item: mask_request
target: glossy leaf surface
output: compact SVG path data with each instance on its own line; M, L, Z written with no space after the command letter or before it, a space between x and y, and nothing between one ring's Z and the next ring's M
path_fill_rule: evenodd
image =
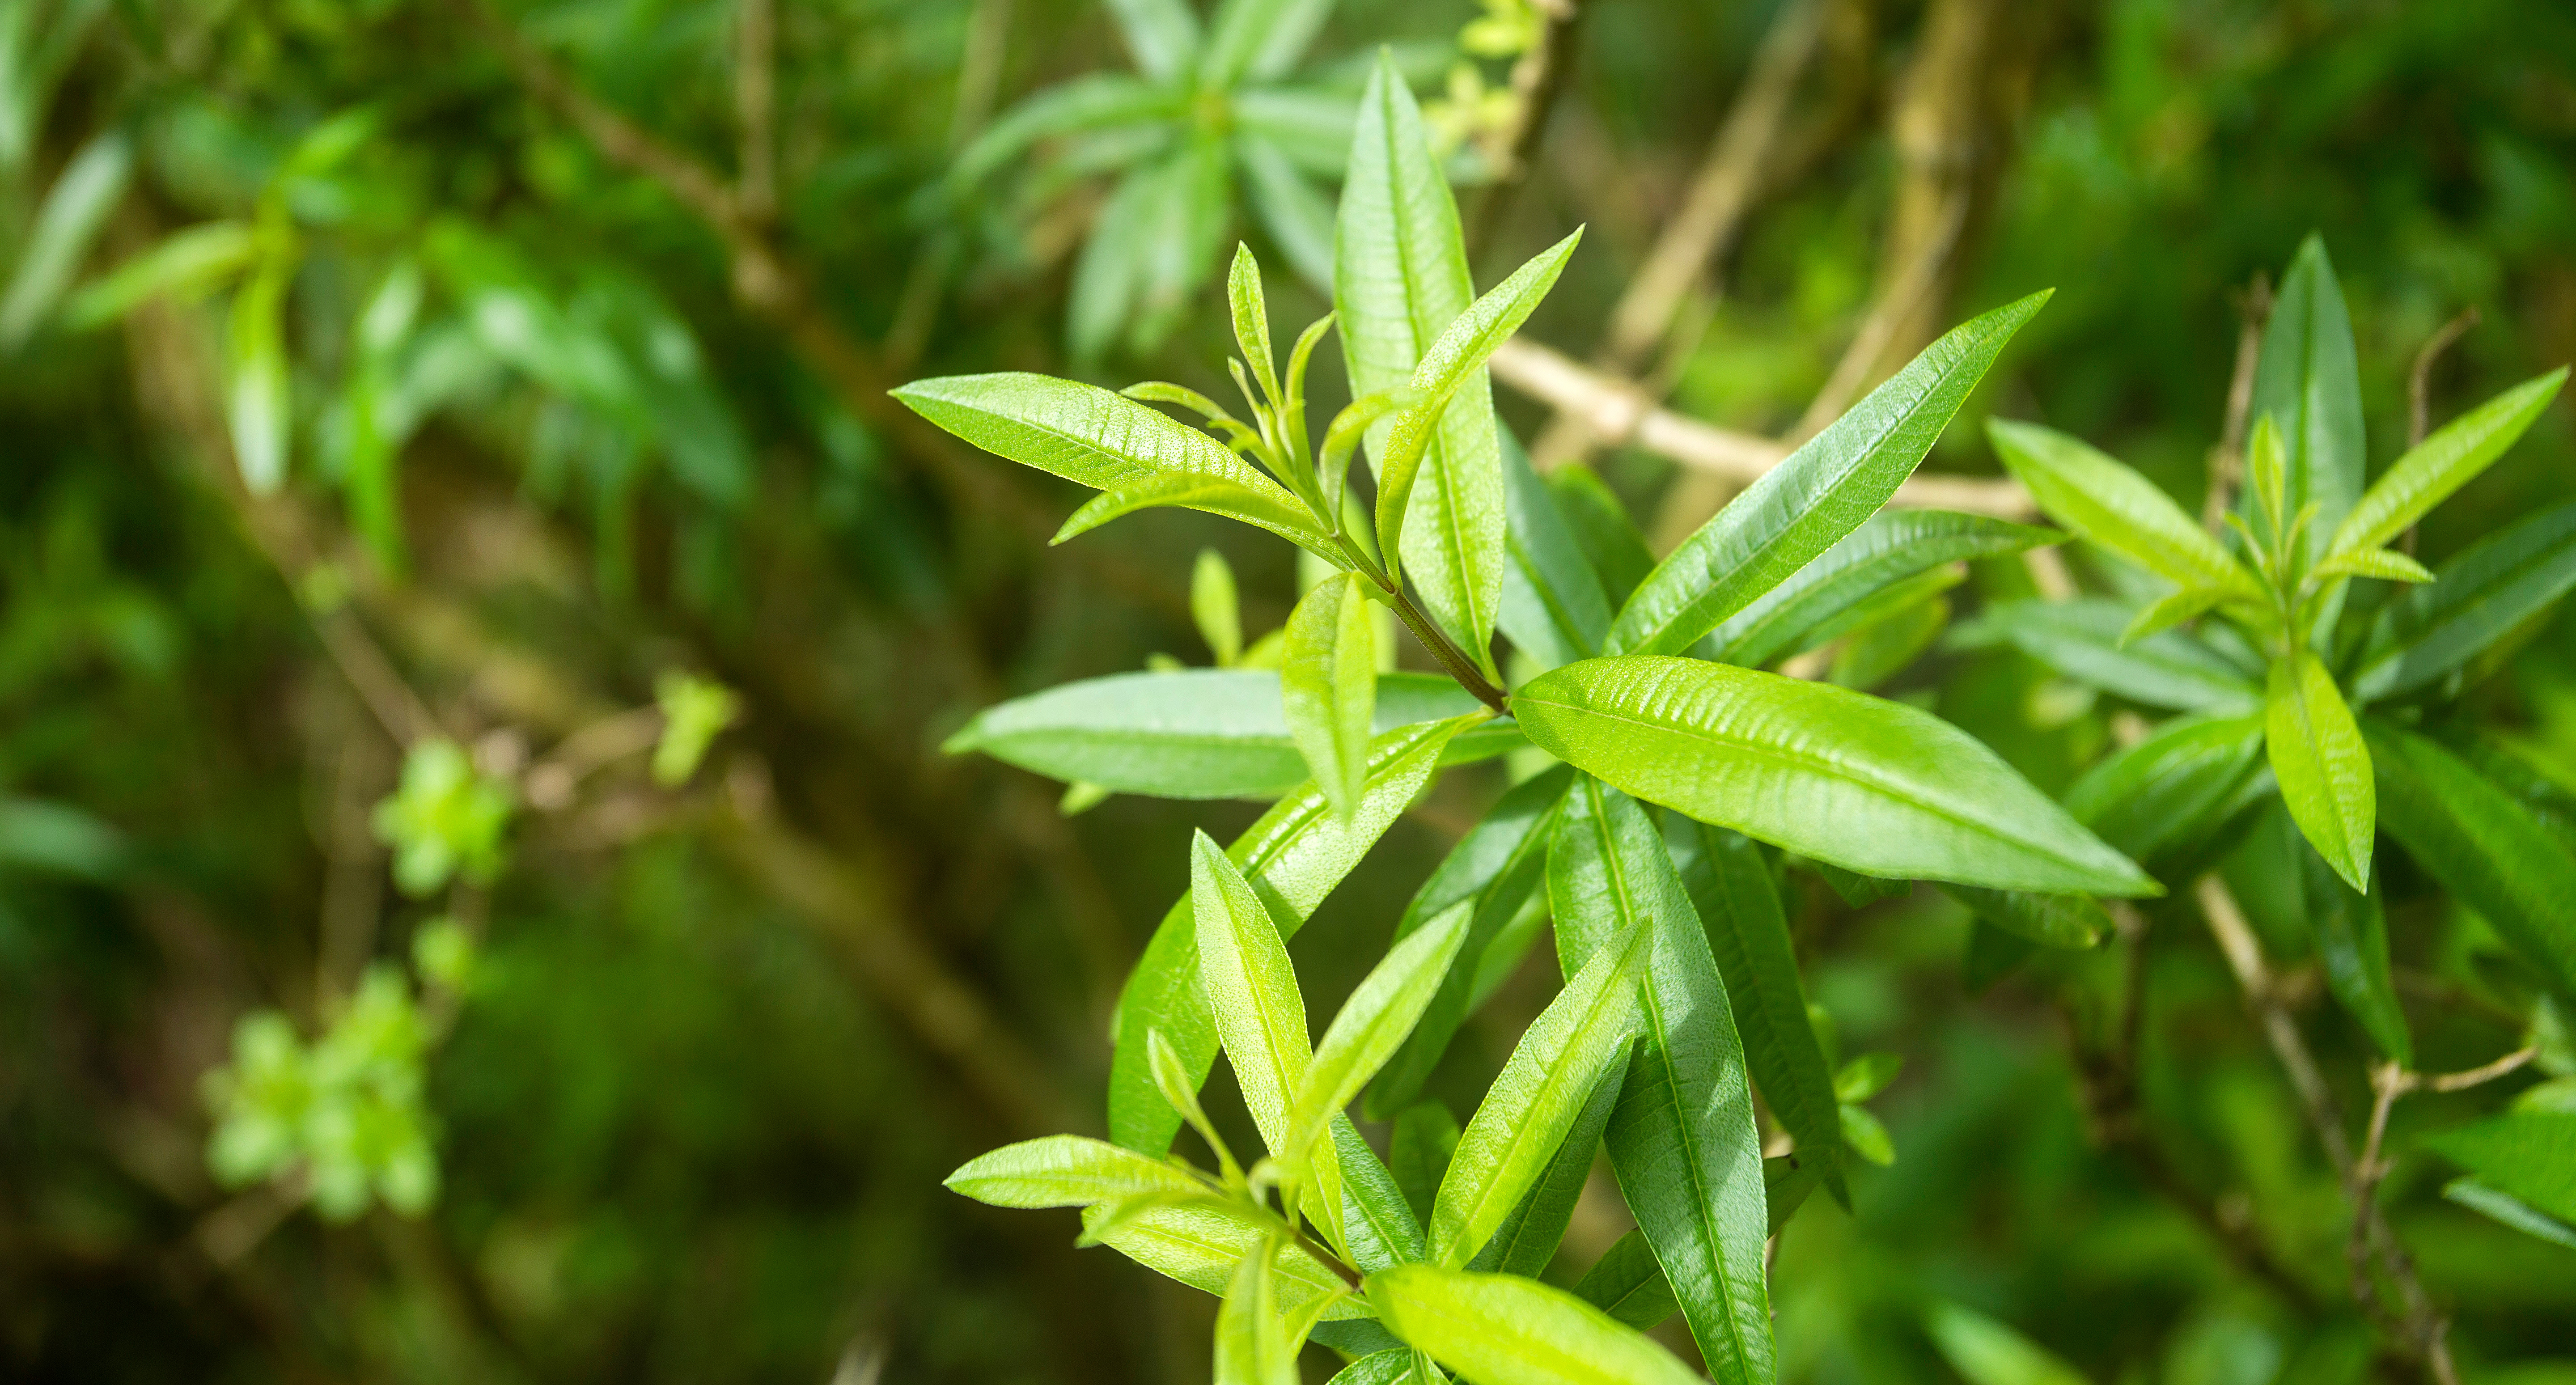
M2432 582L2396 595L2377 615L2350 683L2355 700L2365 704L2410 693L2435 684L2576 586L2576 500L2546 508L2478 541L2439 567Z
M2364 725L2380 791L2382 824L2424 871L2485 918L2499 935L2565 996L2576 997L2576 858L2519 800L2437 742L2374 718Z
M1479 1274L1426 1265L1399 1267L1368 1279L1367 1292L1392 1330L1464 1376L1485 1385L1692 1385L1700 1378L1661 1347L1568 1292L1518 1276Z
M2147 477L2074 437L2034 424L1996 419L1986 425L1989 438L2006 467L2030 491L2044 513L2088 540L2184 587L2253 592L2249 577L2223 546Z
M1345 817L1355 812L1364 787L1377 688L1375 621L1359 574L1343 572L1323 580L1304 596L1290 616L1280 674L1285 720L1303 758L1330 803Z
M2047 530L1986 517L1932 510L1882 510L1800 570L1717 626L1710 636L1723 661L1755 668L1817 641L1810 633L1897 583L1952 562L2019 552L2058 541L2062 536Z
M1224 1051L1266 1146L1276 1155L1289 1149L1288 1122L1290 1105L1303 1087L1312 1052L1301 992L1278 927L1235 863L1202 831L1193 838L1191 902L1201 977Z
M1141 1194L1200 1191L1202 1186L1186 1172L1170 1164L1103 1141L1069 1135L1055 1135L1010 1145L969 1161L945 1180L945 1187L991 1205L1022 1208L1083 1206Z
M2366 455L2356 345L2344 300L2322 240L2312 235L2305 241L2284 276L2263 334L2251 401L2254 417L2271 417L2280 432L2285 451L2283 524L2313 503L2317 508L2300 545L2304 553L2322 552L2325 539L2339 528L2362 492ZM2240 512L2260 530L2258 487L2248 486L2240 500Z
M2370 754L2352 714L2321 661L2304 650L2274 665L2267 694L2266 744L2273 772L2294 820L2327 863L2355 889L2367 888L2376 818L2376 794Z

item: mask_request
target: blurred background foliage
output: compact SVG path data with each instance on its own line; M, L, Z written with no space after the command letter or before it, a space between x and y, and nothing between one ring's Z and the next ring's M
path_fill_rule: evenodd
M1181 71L1154 35L1228 23L1177 0L570 0L0 0L0 1247L0 1360L24 1380L1195 1380L1213 1302L1071 1245L1072 1221L988 1214L936 1185L968 1153L1051 1129L1096 1129L1109 1002L1154 919L1184 884L1187 829L1238 830L1255 808L1117 799L1065 818L1053 784L937 746L975 708L1062 679L1209 656L1188 618L1194 553L1221 542L1239 576L1246 643L1277 626L1297 591L1290 552L1179 511L1050 551L1071 494L927 433L882 396L910 374L1023 367L1220 386L1219 258L1240 235L1268 260L1283 322L1320 314L1333 180L1361 64L1391 44L1449 146L1483 280L1582 222L1585 248L1528 336L1666 391L1677 411L1746 433L1785 432L1843 367L1865 384L1964 315L2040 286L2059 290L1929 465L1993 473L1976 418L1995 410L2090 437L2198 504L2244 318L2307 231L2327 236L2357 327L2374 468L2400 448L2417 350L2463 307L2481 316L2428 376L2434 419L2576 355L2576 10L2524 0L1820 0L1810 8L1609 0L1302 7L1312 44ZM2088 1113L2083 1074L2119 985L2111 953L2055 954L2000 981L1970 966L1966 917L1931 891L1857 908L1813 890L1796 921L1811 988L1850 1051L1906 1055L1879 1107L1898 1157L1791 1225L1776 1268L1785 1379L1864 1382L2067 1379L1998 1320L2098 1383L2362 1380L2373 1348L2344 1288L2341 1190L2188 903L2156 906L2137 1100L2170 1160L2145 1172ZM2441 1201L2453 1165L2418 1144L2483 1101L2436 1094L2399 1108L2388 1203L2475 1381L2576 1381L2576 1255ZM1991 648L1936 653L1896 678L2054 791L2103 751L2129 709ZM1329 995L1352 983L1437 855L1504 782L1498 766L1449 777L1300 935L1299 969ZM2521 1016L2488 1014L2482 924L2445 905L2396 911L2389 931L2427 1069L2463 1068L2519 1043ZM1623 342L1612 307L1684 203L1705 148L1769 70L1782 104L1739 175L1742 209ZM2541 774L2576 788L2576 631L2561 617L2470 694L2475 713ZM2576 438L2565 403L2421 535L2429 562L2568 490ZM2231 865L2347 1110L2367 1109L2367 1039L2320 997L2299 924L2262 904L2263 824ZM1670 536L1724 497L1654 454L1615 446L1595 453L1608 484ZM1548 991L1537 970L1507 982L1453 1057L1459 1110ZM1623 1229L1587 1201L1568 1253L1597 1253ZM1546 407L1503 388L1505 420L1540 437ZM2181 1212L2158 1177L2196 1189L2218 1231ZM1954 599L2022 594L2008 563ZM2289 1270L2268 1280L2229 1247L2250 1237Z

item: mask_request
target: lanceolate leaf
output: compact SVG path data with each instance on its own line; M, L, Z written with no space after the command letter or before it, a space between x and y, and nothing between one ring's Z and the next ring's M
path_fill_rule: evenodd
M2498 459L2554 399L2569 372L2563 367L2510 389L2456 419L2400 458L2362 497L2335 532L2327 553L2359 552L2385 544Z
M1201 80L1210 87L1226 88L1242 78L1269 79L1283 75L1293 67L1333 8L1333 0L1226 0L1217 9L1201 63Z
M1377 682L1375 625L1360 575L1344 571L1327 578L1308 592L1290 615L1280 675L1285 718L1304 760L1336 811L1346 817L1356 812L1364 788Z
M1467 309L1474 296L1455 204L1428 146L1417 104L1389 58L1382 57L1363 95L1342 195L1334 279L1335 302L1354 397L1411 383L1417 366L1443 331ZM1427 446L1404 513L1401 563L1433 618L1473 655L1484 656L1499 606L1506 522L1495 422L1485 372L1479 367L1460 382ZM1394 424L1384 419L1369 434L1369 455L1383 466Z
M1150 1208L1102 1235L1098 1239L1147 1268L1206 1292L1221 1295L1227 1291L1242 1261L1268 1244L1269 1227L1210 1205L1193 1203ZM1294 1312L1309 1307L1317 1297L1345 1294L1348 1285L1301 1249L1280 1246L1275 1252L1272 1266L1278 1303L1283 1311ZM1368 1304L1345 1297L1322 1312L1326 1320L1362 1318L1369 1314ZM1098 1225L1112 1209L1102 1204L1084 1212L1086 1226Z
M123 197L134 165L135 141L121 125L112 125L77 151L48 190L24 238L11 247L17 259L4 296L0 294L0 351L16 352L52 312L77 275L101 228Z
M1762 1252L1765 1230L1760 1148L1741 1040L1706 932L1653 824L1635 801L1595 780L1579 779L1550 847L1550 886L1561 962L1569 972L1641 936L1654 940L1641 998L1642 1039L1608 1132L1608 1148L1621 1190L1666 1272L1713 1379L1722 1382L1768 1382L1775 1368Z
M2376 815L2374 779L2369 751L2330 674L2314 655L2303 650L2274 664L2267 696L2266 741L2270 762L2292 817L2321 856L2355 889L2367 888Z
M1460 902L1473 902L1474 917L1458 956L1404 1046L1386 1066L1369 1092L1368 1110L1373 1118L1388 1119L1414 1100L1472 1006L1474 979L1494 940L1542 883L1549 833L1575 772L1561 765L1514 787L1449 853L1411 901L1395 930L1400 940Z
M2562 996L2576 998L2576 858L2513 796L2434 741L2373 718L2365 728L2381 794L2383 825L2429 875L2488 920L2498 935L2542 973Z
M2081 949L2095 946L2112 928L2107 914L2097 902L2086 896L1993 890L1945 883L1940 888L1968 908L1976 917L2011 934L2047 946Z
M1395 1333L1479 1385L1697 1385L1700 1377L1650 1340L1566 1291L1516 1276L1479 1274L1425 1265L1400 1267L1370 1277L1365 1286L1372 1301Z
M1988 437L2008 469L2029 489L2041 510L2079 535L2183 587L2254 592L2250 577L2224 547L2148 478L2076 438L2038 425L1997 419L1988 422Z
M960 154L950 171L950 179L962 184L981 180L1039 140L1081 131L1165 121L1185 110L1185 97L1172 89L1144 82L1126 74L1102 73L1075 78L1032 95L998 118Z
M1330 1126L1343 1188L1342 1229L1351 1264L1367 1274L1395 1264L1420 1261L1426 1252L1423 1232L1392 1171L1380 1160L1347 1116L1338 1116Z
M2118 895L2152 894L2157 888L2136 866L2089 834L1974 738L1915 708L1832 687L1692 659L1627 657L1584 661L1534 679L1514 697L1515 715L1534 744L1634 795L1851 870L1893 878L1942 879L1997 888Z
M2265 718L2258 713L2178 718L2090 769L2067 792L2063 801L2070 814L2116 849L2144 863L2196 848L2214 832L2261 766Z
M272 254L234 295L227 332L228 362L227 415L237 463L247 488L256 494L274 491L285 479L291 442L293 418L284 334L285 295L293 277L295 262L290 256Z
M1419 358L1409 384L1419 401L1397 418L1377 454L1380 488L1376 510L1376 528L1381 552L1398 553L1409 498L1450 401L1468 384L1481 381L1485 361L1529 316L1552 287L1580 237L1580 230L1530 261L1471 305L1446 327ZM1483 648L1478 632L1489 641L1493 621L1490 610L1482 629L1459 632L1470 648Z
M1886 502L1913 470L2015 332L2046 302L2044 291L1988 313L1948 333L1837 421L1739 495L1653 571L1617 615L1608 644L1611 651L1677 655L1849 534Z
M979 752L1059 780L1097 784L1112 791L1182 799L1276 797L1296 787L1309 773L1285 720L1280 674L1266 670L1193 669L1168 673L1131 673L1073 682L988 708L949 738L942 748L952 754ZM1380 674L1374 699L1376 731L1470 714L1479 705L1450 679L1431 674ZM1483 722L1449 744L1441 762L1453 765L1502 753L1524 742L1513 722Z
M1015 373L923 379L893 391L899 399L938 426L999 456L1108 492L1125 492L1153 482L1222 482L1224 495L1248 494L1264 498L1267 514L1304 512L1291 493L1213 438L1135 400L1089 385L1040 375ZM1329 546L1308 520L1302 528L1247 511L1237 517L1319 550ZM1201 500L1154 499L1139 503L1178 503L1213 509Z
M1197 58L1201 39L1200 23L1188 0L1106 0L1138 69L1154 78L1167 78L1179 75Z
M1621 1057L1638 1024L1634 981L1648 951L1646 934L1638 933L1600 951L1528 1028L1459 1139L1437 1193L1428 1226L1430 1261L1455 1268L1469 1262L1539 1178L1606 1071Z
M1203 832L1195 834L1192 849L1192 909L1202 979L1225 1052L1266 1146L1276 1155L1289 1149L1289 1106L1303 1086L1312 1055L1302 997L1279 930L1232 860Z
M1709 940L1719 974L1724 977L1748 1067L1774 1115L1793 1137L1797 1151L1810 1159L1838 1201L1848 1206L1848 1192L1839 1161L1840 1139L1831 1069L1811 1024L1784 908L1770 867L1752 841L1738 833L1676 816L1667 822L1667 835L1683 843L1672 855Z
M1143 1194L1204 1191L1203 1186L1183 1168L1105 1142L1072 1135L1056 1135L1011 1145L971 1160L944 1180L950 1189L991 1205L1021 1208L1083 1206Z
M1271 1269L1271 1253L1244 1257L1220 1308L1215 1332L1214 1385L1299 1385L1294 1349L1280 1318Z
M1284 798L1233 843L1226 851L1269 912L1283 939L1292 933L1368 850L1431 774L1448 739L1482 716L1473 714L1448 721L1412 726L1384 734L1372 745L1369 781L1358 818L1342 821L1311 784ZM1190 900L1184 898L1167 913L1125 985L1113 1027L1118 1039L1109 1086L1110 1135L1119 1144L1156 1156L1167 1150L1181 1118L1157 1091L1148 1064L1145 1035L1159 1028L1196 1079L1202 1081L1220 1045L1200 977Z
M2474 1171L2484 1183L2562 1222L2576 1222L2576 1112L2522 1110L2437 1136L2429 1142L2434 1149Z
M1294 1160L1332 1117L1340 1114L1408 1035L1457 955L1475 911L1471 901L1462 900L1398 942L1360 984L1328 1027L1298 1094L1283 1156Z
M2438 568L2435 581L2399 594L2379 611L2350 684L2355 700L2365 704L2408 693L2437 682L2576 586L2576 501L2568 501L2534 514L2477 542Z
M1469 1264L1470 1269L1539 1277L1554 1257L1591 1172L1607 1126L1621 1095L1628 1063L1624 1055L1603 1072L1581 1112L1534 1185Z
M2330 989L2339 1004L2364 1028L2383 1055L2410 1069L2415 1064L2410 1031L2391 976L2384 908L2376 891L2367 895L2353 891L2316 853L2295 841L2306 917Z
M1580 547L1596 573L1613 613L1624 604L1655 567L1657 560L1616 493L1587 464L1573 463L1560 466L1544 478Z
M1255 489L1230 478L1187 474L1152 476L1094 496L1070 515L1049 543L1062 544L1118 518L1149 508L1189 508L1254 525L1315 550L1322 540L1306 509L1273 493Z
M2061 534L1987 517L1931 510L1884 510L1873 516L1777 587L1772 588L1716 627L1710 637L1724 661L1755 668L1813 641L1807 633L1899 582L1953 561L2014 553L2060 541Z
M2228 660L2184 632L2167 631L2123 644L2122 637L2134 617L2121 603L2100 597L2063 602L2015 601L1992 608L1983 621L2023 651L2061 673L2135 702L2184 710L2247 709L2260 704L2263 690Z
M1560 508L1555 491L1537 475L1520 444L1506 433L1500 439L1507 505L1507 552L1498 625L1521 652L1545 669L1600 654L1612 613L1599 579Z
M2286 448L2282 523L2312 503L2318 507L2301 546L2309 555L2321 551L2326 537L2336 532L2361 493L2365 467L2365 447L2356 350L2350 320L2322 240L2313 235L2304 242L2283 280L2263 337L2251 399L2253 414L2274 419ZM2260 501L2251 485L2240 499L2240 512L2260 531Z
M1578 1281L1573 1292L1621 1322L1641 1330L1655 1327L1680 1309L1643 1232L1632 1228ZM1794 1153L1763 1160L1768 1234L1776 1238L1819 1181L1815 1169L1825 1161Z

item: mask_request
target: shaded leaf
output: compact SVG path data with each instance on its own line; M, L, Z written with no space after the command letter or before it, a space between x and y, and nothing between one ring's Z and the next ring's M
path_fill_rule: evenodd
M2226 658L2184 632L2166 631L2130 641L2124 638L2135 617L2121 602L2103 598L2082 598L2070 601L2013 601L1994 606L1981 618L1981 626L2000 633L2022 651L2060 673L2138 703L2184 710L2250 709L2261 701L2264 691Z
M2364 725L2379 791L2382 825L2433 878L2458 899L2483 915L2499 936L2539 970L2562 995L2576 997L2576 858L2514 796L2439 744L2375 718Z
M2353 891L2315 852L2300 845L2297 849L2305 918L2329 987L2336 1000L2368 1033L2383 1055L2410 1069L2415 1064L2410 1031L2391 976L2384 907L2377 891L2366 895Z
M2067 790L2063 801L2070 814L2117 850L2146 863L2192 850L2215 833L2263 765L2264 717L2251 712L2237 715L2207 715L2176 718L2092 767Z
M1418 1101L1398 1112L1391 1125L1389 1156L1390 1171L1418 1221L1427 1222L1462 1132L1446 1105L1435 1098Z
M1538 476L1517 440L1505 432L1500 439L1507 511L1506 554L1498 625L1524 655L1545 669L1600 654L1612 614L1599 579L1561 509L1555 491Z
M2355 701L2366 705L2433 685L2547 607L2576 583L2576 500L2550 507L2488 535L2441 565L2432 582L2396 595L2378 613L2349 684Z
M1938 1302L1926 1313L1926 1327L1943 1357L1971 1385L2089 1385L2084 1376L2007 1325L1952 1303Z
M1996 928L2046 946L2080 949L2093 947L2111 931L2111 921L2102 906L2088 896L2005 891L1944 883L1940 888L1970 910L1973 915Z

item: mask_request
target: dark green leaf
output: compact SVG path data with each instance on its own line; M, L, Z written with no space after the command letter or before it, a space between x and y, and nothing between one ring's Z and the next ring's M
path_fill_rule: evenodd
M2430 1138L2428 1146L2474 1172L2481 1182L2561 1222L2576 1222L2576 1112L2518 1110Z
M2391 977L2384 907L2377 891L2367 895L2355 892L2313 851L2297 845L2306 920L2329 986L2338 1003L2364 1028L2383 1055L2410 1069L2415 1064L2410 1032Z
M2069 813L2113 847L2138 860L2151 862L2194 849L2217 830L2262 764L2264 717L2248 712L2240 715L2180 717L2094 766L2069 789L2063 799Z
M1651 960L1640 993L1643 1034L1606 1139L1623 1194L1665 1268L1712 1378L1722 1382L1769 1381L1775 1360L1763 1258L1764 1227L1760 1144L1742 1045L1708 936L1660 836L1639 804L1595 779L1578 779L1551 841L1549 873L1561 965L1569 972L1639 937L1652 938Z
M2499 936L2539 970L2562 995L2576 997L2576 860L2517 799L2437 743L2374 718L2365 728L2380 791L2382 825L2433 879L2487 919Z
M1655 567L1656 558L1617 496L1592 468L1577 462L1560 466L1543 478L1556 499L1578 544L1593 567L1614 615Z
M1518 441L1505 432L1500 439L1507 508L1507 563L1504 569L1499 626L1521 652L1544 669L1600 654L1612 615L1600 581L1559 506L1556 493L1536 473Z
M2049 298L2043 291L1981 316L1947 334L1838 420L1749 487L1663 561L1619 610L1607 647L1616 652L1679 654L1850 533L1882 506L1914 469L2012 336Z
M1393 1175L1417 1221L1428 1222L1438 1189L1444 1180L1462 1131L1447 1106L1436 1099L1423 1099L1406 1107L1394 1117L1390 1134L1389 1164Z
M1820 641L1808 633L1892 585L1953 561L2014 553L2056 542L2063 537L2051 531L1986 517L1933 510L1885 510L1873 516L1782 583L1761 595L1715 628L1710 637L1724 661L1754 668Z
M1621 1322L1641 1330L1650 1329L1679 1311L1679 1306L1643 1232L1632 1228L1582 1276L1573 1291ZM1839 1159L1827 1160L1794 1153L1763 1160L1768 1234L1776 1237L1821 1180L1817 1170L1829 1162L1838 1167ZM1839 1144L1839 1128L1833 1138Z
M2356 350L2349 315L2323 242L2313 234L2305 241L2283 279L2263 336L2251 397L2253 416L2271 418L2279 429L2285 450L2284 497L2279 520L2285 525L2311 503L2318 507L2300 545L2306 554L2321 552L2326 538L2338 529L2362 492L2366 457ZM2248 523L2262 529L2258 487L2248 486L2238 506Z
M1533 743L1639 797L1849 869L1894 878L1943 879L1989 887L2125 895L2155 893L2156 887L2136 866L2094 838L1981 744L1926 712L1845 690L1697 660L1634 656L1586 661L1554 671L1524 686L1514 698L1516 717Z
M1368 790L1358 819L1344 822L1311 784L1284 798L1233 843L1227 852L1267 908L1283 939L1292 933L1367 851L1430 776L1447 741L1476 717L1406 727L1380 736L1372 747ZM1194 1076L1202 1081L1220 1045L1201 980L1190 903L1185 897L1167 913L1125 985L1113 1026L1118 1040L1110 1079L1109 1124L1115 1142L1154 1155L1167 1149L1181 1119L1153 1084L1144 1037L1159 1029Z
M2169 630L2124 644L2123 637L2136 614L2122 603L2102 597L2060 602L2018 600L1993 607L1980 623L2004 635L2019 649L2061 673L2134 702L2183 710L2251 709L2261 703L2264 691L2229 660L2184 632Z
M2349 685L2356 703L2369 704L2434 684L2555 601L2576 583L2576 500L2549 507L2480 540L2438 568L2433 582L2399 593L2379 612Z

